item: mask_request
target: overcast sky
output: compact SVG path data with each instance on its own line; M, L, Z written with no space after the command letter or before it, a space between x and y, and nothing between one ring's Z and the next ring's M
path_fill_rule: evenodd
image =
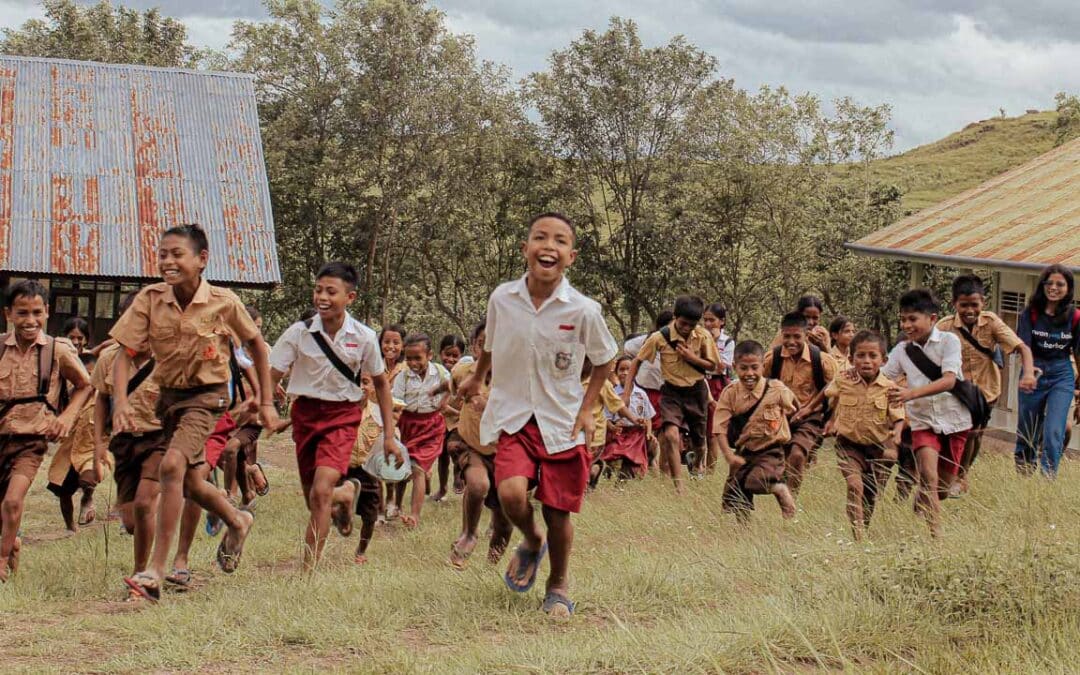
M719 59L721 72L748 90L766 84L815 93L826 99L849 95L864 104L891 103L898 151L934 140L971 122L997 115L1002 107L1011 116L1030 108L1050 109L1056 91L1080 92L1080 4L1075 0L581 0L436 0L454 31L474 34L480 57L510 65L518 78L545 67L547 54L570 43L584 28L603 29L612 14L635 19L647 44L659 44L680 33ZM257 19L264 16L260 0L129 0L123 4L136 7L157 6L188 24L191 43L222 48L227 42L232 21L237 18ZM32 0L0 0L0 27L11 27L41 13Z

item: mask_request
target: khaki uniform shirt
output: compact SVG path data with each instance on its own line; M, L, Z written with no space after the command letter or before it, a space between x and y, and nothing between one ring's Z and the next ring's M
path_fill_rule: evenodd
M646 339L636 357L643 362L650 361L659 353L660 368L663 379L667 384L679 387L689 387L704 379L705 375L686 362L668 342L658 330ZM701 358L709 360L715 365L721 362L714 338L702 326L695 326L687 341L692 351ZM672 342L677 343L685 340L675 329L675 325L673 321L668 328Z
M483 406L478 410L475 406L477 400L475 396L471 401L462 401L456 430L464 443L473 450L484 455L495 454L496 445L483 445L480 440L480 425L483 413ZM456 393L460 385L475 372L476 360L457 364L451 373L452 385L452 391ZM489 396L490 388L487 383L481 383L477 396L485 400Z
M39 386L39 349L48 349L49 337L40 331L36 342L24 352L19 347L14 332L8 335L3 357L0 361L0 399L6 400L37 396ZM65 380L75 386L89 384L90 378L73 345L65 339L55 339L52 368L47 395L48 401L58 406L61 388ZM43 402L12 406L0 422L0 435L44 435L55 416Z
M156 406L160 393L160 389L152 376L146 378L127 399L134 412L134 419L137 433L146 433L160 430L162 426L156 415ZM113 344L105 349L101 354L92 374L91 384L97 391L110 397L113 395L113 367L121 348L120 344ZM134 378L138 368L132 367L129 378Z
M826 389L826 395L830 400L834 416L837 435L857 444L883 447L891 435L895 424L906 419L904 405L889 405L888 391L898 386L880 372L874 381L867 383L861 378L855 383L844 377L835 378Z
M260 333L237 296L230 290L213 286L203 279L186 309L181 308L170 285L161 282L144 288L136 297L133 303L112 329L110 336L126 348L136 353L152 352L156 362L153 378L163 388L186 389L229 382L230 339L233 333L242 344L254 340Z
M819 391L815 384L809 344L805 344L802 353L797 359L783 353L779 379L794 393L798 401L799 406L803 406L811 400ZM825 385L835 379L837 368L833 358L823 350L820 355ZM772 372L773 356L773 349L766 354L763 366L763 372L767 375Z
M589 442L590 449L604 446L606 442L607 419L605 411L615 414L622 408L624 404L609 380L605 380L603 387L593 407L594 424L595 424L593 437ZM587 378L582 380L582 386L587 389L590 380Z
M759 451L773 446L785 444L791 440L791 432L787 417L797 410L795 394L779 380L769 380L768 392L765 391L766 378L761 377L752 391L738 380L723 390L718 398L712 434L726 436L731 417L747 412L765 393L765 397L748 421L736 443L736 448L749 451Z
M992 404L1000 397L1002 388L1001 371L991 358L977 350L960 333L960 328L964 324L954 314L940 320L937 326L939 330L954 332L960 339L964 379L974 382L982 391L988 402ZM969 331L979 343L991 350L999 345L1005 355L1011 354L1019 348L1023 343L1016 333L1006 325L1002 319L992 312L986 311L980 313L975 326Z

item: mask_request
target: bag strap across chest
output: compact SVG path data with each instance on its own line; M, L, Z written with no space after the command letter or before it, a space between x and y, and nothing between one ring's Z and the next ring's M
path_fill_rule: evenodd
M21 397L0 401L0 420L14 407L20 405L38 403L44 404L55 415L60 414L58 408L49 401L48 394L55 364L55 351L56 339L48 336L46 345L35 345L38 350L38 362L37 366L38 382L36 394L32 396ZM0 334L0 361L6 355L7 343L10 333Z
M304 322L305 327L314 340L316 344L330 362L332 366L350 382L358 386L361 384L362 372L360 371L353 372L341 359L327 342L321 331L310 332L313 320L309 319Z

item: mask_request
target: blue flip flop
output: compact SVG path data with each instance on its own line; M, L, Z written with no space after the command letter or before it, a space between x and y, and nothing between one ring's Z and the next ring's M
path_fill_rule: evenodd
M548 544L546 540L539 551L530 551L519 546L515 550L514 554L518 561L518 569L533 567L533 569L525 584L520 584L515 578L510 576L509 569L504 575L504 581L508 588L514 592L523 593L528 591L533 587L539 570L540 564L548 549Z
M548 592L545 597L543 603L542 608L545 613L550 615L556 607L562 606L566 609L568 616L573 616L576 604L564 595L552 592Z

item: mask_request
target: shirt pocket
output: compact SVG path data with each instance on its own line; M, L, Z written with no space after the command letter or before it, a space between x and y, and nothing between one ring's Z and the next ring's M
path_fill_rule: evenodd
M857 423L859 416L859 397L852 394L842 394L839 396L837 412L839 419L845 422Z
M763 404L762 405L759 413L752 416L751 422L747 426L746 432L749 438L767 438L772 436L779 432L781 427L784 416L783 412L778 405L774 404L767 405Z
M581 371L585 353L584 345L574 342L568 342L544 337L538 339L536 343L536 357L539 361L540 371L558 382L580 380Z
M179 333L175 327L170 326L152 325L149 330L149 338L151 350L155 358L160 361L170 359L180 348L181 344Z
M200 325L197 331L195 349L195 359L202 361L214 361L227 362L229 358L229 346L231 338L229 331L218 323Z
M871 400L872 405L871 410L874 422L879 424L886 423L888 419L888 413L889 405L887 393L882 393Z

